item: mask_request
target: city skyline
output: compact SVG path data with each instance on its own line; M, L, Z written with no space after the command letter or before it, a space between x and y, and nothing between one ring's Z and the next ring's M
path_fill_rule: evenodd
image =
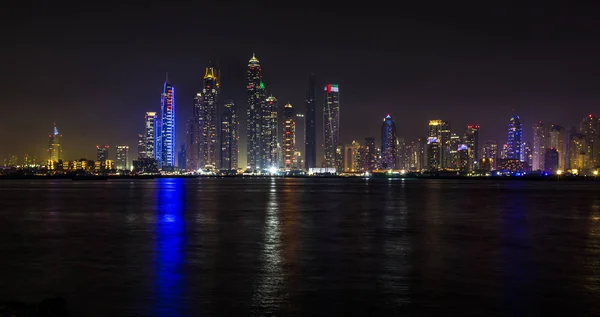
M589 45L593 33L567 19L561 22L530 15L536 8L526 7L518 13L500 9L476 30L467 27L467 23L478 17L467 17L465 23L448 28L441 7L410 20L397 22L385 13L363 10L363 20L372 21L371 32L359 33L353 23L358 12L351 10L339 17L304 28L296 27L305 21L299 13L287 16L279 29L260 28L263 33L259 39L248 39L242 26L225 25L219 35L208 35L214 44L208 50L188 46L198 25L175 22L169 31L158 29L158 21L145 16L136 23L144 30L123 32L123 25L129 25L127 15L141 14L126 6L111 27L95 29L107 19L96 16L79 16L76 9L58 11L52 8L42 12L24 13L12 45L6 52L12 61L1 76L7 99L0 105L9 115L0 118L0 129L17 132L15 138L1 133L0 157L26 154L41 158L47 145L38 136L48 134L48 122L57 122L64 137L64 157L94 157L94 144L135 144L140 128L136 121L140 113L159 110L156 99L164 72L168 71L178 94L176 149L184 138L186 119L192 116L193 97L199 89L201 76L207 61L218 59L223 75L222 95L235 100L240 107L240 166L245 165L245 63L253 51L262 61L269 91L283 103L289 102L301 111L305 105L307 76L315 72L317 90L328 82L338 83L342 88L341 145L373 135L379 145L379 133L372 127L388 112L397 120L398 135L410 141L426 135L422 127L431 119L440 118L452 122L452 126L482 125L480 140L495 140L504 144L505 120L513 111L521 116L526 140L530 137L532 124L539 121L570 127L578 124L582 115L595 112L600 99L594 88L597 84L593 70L598 63L595 50ZM111 120L110 128L92 109L103 109L109 104L118 107L121 115ZM172 51L159 50L155 45L164 34L176 34ZM340 26L335 44L319 36L329 23ZM249 7L248 14L234 13L242 25L250 21L265 25ZM322 113L316 113L317 158L321 158ZM514 28L499 30L493 22L510 20ZM72 18L80 28L73 28L55 16ZM269 11L257 15L273 17L268 24L282 18ZM228 12L220 9L209 19L220 19ZM32 126L25 130L17 122L28 119ZM187 16L182 8L174 8L173 15ZM295 38L310 38L310 45L306 47ZM322 104L321 93L317 91L317 105ZM149 12L158 12L159 7L150 6ZM97 47L102 47L104 54L96 55ZM464 17L457 9L451 9L458 14L453 18ZM37 30L41 22L48 26L43 30ZM318 16L324 14L315 9L311 14ZM587 10L575 8L583 16ZM532 28L536 23L547 28ZM32 44L40 48L33 53ZM133 37L141 40L134 42L128 40Z

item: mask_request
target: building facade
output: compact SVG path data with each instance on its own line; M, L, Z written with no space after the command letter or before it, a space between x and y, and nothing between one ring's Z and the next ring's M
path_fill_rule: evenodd
M317 167L316 158L317 158L316 151L316 88L315 75L311 74L309 77L309 82L306 100L305 130L305 165L306 169Z
M296 125L294 113L292 105L288 103L284 106L283 117L284 122L283 123L282 149L283 155L283 165L286 170L290 170L294 167L295 161L295 133L296 133L295 129Z
M523 142L522 127L519 116L512 116L509 121L508 128L507 157L507 159L512 160L517 160L524 161Z
M260 168L261 150L262 116L262 107L264 103L264 85L262 82L262 71L259 60L257 60L254 54L248 63L247 74L247 132L247 167L251 169L256 169Z
M340 137L340 117L339 90L339 86L335 84L327 84L324 89L323 125L324 137L324 167L334 168L338 167L338 163L339 157L337 153L337 149L339 145Z
M156 112L146 112L145 121L145 158L158 159L158 154L156 150L157 148L156 144L159 139L158 128L158 118Z
M239 125L236 106L234 101L229 100L224 103L223 111L221 116L220 139L221 148L220 151L220 168L226 170L236 170L238 167L238 154L239 138L238 131Z
M118 145L116 148L116 160L115 162L117 171L118 170L128 170L130 169L129 158L129 146L125 145Z
M545 170L544 168L546 148L548 142L547 133L547 129L543 122L539 120L539 122L533 125L533 131L532 154L532 162L531 171L541 171Z
M384 169L396 169L396 166L398 158L398 143L395 124L391 116L388 114L383 120L381 128L381 167Z
M220 87L219 80L216 69L212 65L205 68L205 74L203 78L203 86L200 98L199 117L198 130L199 128L199 146L198 162L199 168L206 168L213 169L217 167L217 155L218 151L217 126L218 118L217 105Z
M175 138L176 127L175 112L175 90L173 85L169 81L167 77L163 86L163 92L161 95L161 109L162 113L160 125L161 140L159 165L161 168L171 170L175 168L176 164L175 147L176 147Z
M479 144L479 137L480 125L468 125L464 137L464 142L468 147L468 161L467 168L469 172L475 171L479 169L479 166L478 166L480 158L479 149L480 145Z
M57 162L63 159L62 138L62 134L60 134L55 123L52 130L48 137L48 162Z

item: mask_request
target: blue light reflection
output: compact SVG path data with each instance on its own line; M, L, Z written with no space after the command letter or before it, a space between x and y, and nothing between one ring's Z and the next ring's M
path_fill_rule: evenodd
M155 264L156 275L155 282L155 299L153 316L183 316L184 280L184 255L185 227L183 201L184 192L183 187L184 179L157 179L157 196L156 225L155 229L156 237L155 253L156 257Z

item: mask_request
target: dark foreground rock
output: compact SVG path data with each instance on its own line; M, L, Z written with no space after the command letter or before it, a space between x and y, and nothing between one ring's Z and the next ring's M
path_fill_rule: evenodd
M0 317L66 317L70 316L67 311L66 302L63 298L59 297L46 299L36 304L30 304L18 302L0 302Z

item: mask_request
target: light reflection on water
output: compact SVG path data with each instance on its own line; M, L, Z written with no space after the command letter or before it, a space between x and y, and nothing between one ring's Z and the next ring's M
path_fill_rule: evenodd
M336 179L256 179L168 179L98 182L0 182L0 238L0 269L0 300L36 301L47 296L64 296L76 316L111 315L164 316L237 315L318 316L396 316L449 315L472 316L550 315L599 316L600 286L600 201L593 183L424 181Z

